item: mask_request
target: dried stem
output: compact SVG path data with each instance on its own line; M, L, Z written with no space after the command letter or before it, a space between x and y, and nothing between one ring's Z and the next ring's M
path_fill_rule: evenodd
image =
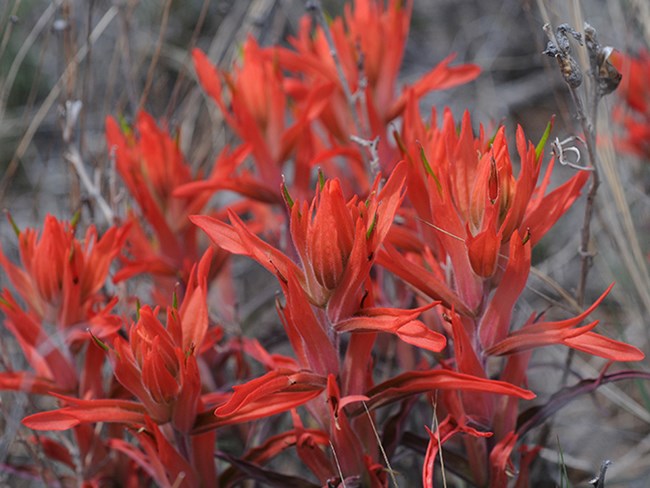
M354 135L350 135L350 140L354 142L364 149L369 153L370 157L369 162L370 176L374 178L380 171L378 149L379 140L379 136L376 136L373 140L368 140Z
M596 143L596 124L598 105L603 96L615 90L622 77L607 59L612 49L608 47L603 48L598 42L595 29L585 22L584 33L579 33L567 24L559 25L554 33L549 24L544 25L544 30L549 38L549 42L544 53L556 58L563 76L569 88L584 135L591 172L591 180L587 196L581 232L581 243L579 249L581 268L576 291L576 302L582 309L584 305L588 275L593 263L594 255L590 249L591 233L591 226L595 205L595 201L600 182L599 165ZM571 36L582 46L584 40L589 60L589 85L585 91L589 108L588 112L578 90L582 83L583 76L580 67L572 56L570 38ZM574 354L571 348L567 356L562 383L566 383Z
M597 476L589 482L595 488L605 488L605 476L608 468L612 463L609 459L602 462L600 469L598 477Z
M107 11L94 28L90 36L89 43L85 44L78 50L74 60L69 63L62 74L32 118L29 125L20 141L16 150L0 181L0 200L5 193L6 188L9 184L21 160L31 143L34 136L50 109L61 93L64 83L72 69L85 58L91 45L95 43L101 36L118 12L117 7L112 6Z
M579 251L581 262L581 268L576 291L576 300L579 306L583 307L584 303L587 280L590 269L593 263L594 254L590 251L591 229L591 224L593 215L596 196L600 184L599 165L597 157L595 127L590 117L586 113L581 99L575 88L571 88L570 90L577 111L577 115L584 133L589 162L592 168L590 184L587 195L581 232L581 240ZM595 112L599 101L595 99L592 103Z
M442 446L441 434L439 428L440 426L437 415L437 401L438 391L436 391L433 402L433 423L432 427L437 436L438 452L441 468L441 474L442 478L443 488L447 488L446 472L443 455Z
M396 478L395 473L390 463L389 459L385 450L383 446L382 441L377 430L369 410L365 401L362 402L367 415L374 434L378 444L380 450L386 464L387 470L391 478L393 484L395 488L400 488Z
M150 63L146 77L145 87L144 88L137 109L138 112L142 110L147 100L150 91L152 87L156 67L160 57L165 34L166 34L168 24L170 9L172 4L171 0L167 0L163 10L161 24L158 38L156 44L154 53Z
M97 186L93 183L86 170L80 154L76 147L74 145L70 145L64 157L75 169L79 177L81 182L88 192L90 196L98 205L108 223L114 223L114 214L110 206L101 194Z

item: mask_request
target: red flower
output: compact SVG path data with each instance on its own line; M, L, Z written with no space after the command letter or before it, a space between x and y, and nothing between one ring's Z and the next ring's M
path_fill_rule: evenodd
M117 169L132 196L139 206L141 218L131 211L130 218L132 225L127 247L128 257L122 257L125 265L115 276L115 281L119 282L141 273L150 273L157 277L156 295L161 301L172 294L173 288L179 277L186 282L192 265L200 258L196 229L188 220L189 215L201 211L211 197L212 191L204 188L179 196L175 193L176 189L193 181L189 164L184 159L179 147L178 139L172 139L166 131L161 130L149 114L142 112L138 115L134 129L122 129L112 117L106 118L106 136L109 149L115 158ZM154 236L151 235L142 218L151 226ZM224 255L216 254L217 260L223 260ZM225 152L224 158L235 157ZM219 266L214 266L215 273Z
M18 232L18 241L22 269L9 261L0 248L0 263L18 293L28 306L29 310L41 320L56 324L61 329L79 324L85 324L92 314L92 307L99 301L98 292L105 283L112 261L119 252L124 244L128 227L111 227L100 239L94 226L89 227L83 240L76 240L75 235L76 225L60 221L47 214L40 237L35 229L27 229Z
M644 353L635 347L591 332L599 322L595 321L581 327L575 327L594 311L613 288L613 283L590 307L581 314L571 319L553 322L533 322L532 316L524 327L511 333L504 339L485 351L488 355L505 355L553 344L563 344L569 347L614 361L639 361L646 357Z
M344 19L334 19L329 26L337 52L350 92L362 94L367 105L367 113L361 113L360 118L369 118L372 135L383 135L387 124L402 113L406 103L406 96L396 96L397 79L407 39L412 10L412 1L390 0L387 5L375 0L356 0L353 7L346 5ZM291 72L302 74L302 80L294 79L289 88L290 94L300 101L309 90L309 86L328 85L338 87L328 98L329 102L322 112L321 119L331 133L341 141L348 139L350 133L354 134L359 130L353 126L353 120L330 49L324 34L320 26L313 35L310 19L304 18L301 23L298 37L290 41L295 51L277 47L274 52L281 66ZM448 67L454 56L450 56L411 87L418 98L432 90L449 88L475 79L481 71L477 66L468 64L455 67Z
M184 302L179 310L170 307L167 312L167 328L157 318L158 310L145 306L140 309L138 321L128 330L128 340L118 336L113 340L113 349L109 350L114 367L115 378L138 399L140 403L119 399L97 399L83 400L58 396L71 405L58 410L34 415L24 419L25 425L42 430L50 429L65 430L81 423L96 422L114 422L132 424L143 424L145 415L162 424L169 422L180 432L187 433L192 428L195 418L201 407L200 403L201 383L196 356L202 345L208 329L207 298L207 276L213 252L208 249L199 264L192 269ZM108 350L106 345L96 339L97 344Z
M626 150L646 159L650 159L650 90L647 85L647 81L650 77L650 53L643 51L636 57L631 57L616 53L612 56L619 70L623 75L622 82L618 89L619 96L625 101L628 111L617 105L614 110L614 116L623 126L625 132L623 137L617 141L619 146Z
M128 341L119 337L115 340L112 355L116 379L142 402L151 418L161 424L171 420L178 431L187 432L191 427L198 410L201 384L196 357L202 345L208 328L207 297L207 278L213 250L208 249L200 263L192 269L185 298L179 310L170 307L167 312L167 328L157 319L158 309L152 310L146 306L140 309L138 322L130 328Z
M193 216L192 221L206 232L217 245L230 252L250 256L285 282L290 273L296 276L311 300L316 306L326 307L331 320L335 322L356 312L360 299L360 287L367 277L376 251L384 240L403 197L402 190L405 178L405 165L399 165L393 172L382 190L378 191L378 178L368 199L364 202L355 197L346 203L338 181L330 180L323 184L310 204L289 201L291 216L291 235L302 264L302 270L282 253L255 236L234 213L230 212L231 226L212 218L203 216Z
M89 227L83 241L75 238L75 227L47 215L41 235L31 228L18 232L19 250L22 267L11 263L0 249L0 264L29 310L24 311L10 292L4 289L0 295L0 309L6 315L5 326L14 335L34 373L9 371L0 373L0 388L25 390L37 393L58 392L72 392L81 384L81 391L102 391L101 370L103 355L86 355L83 373L79 374L75 365L76 358L83 350L81 346L92 338L88 330L97 337L106 339L115 334L121 326L120 318L109 313L117 300L107 302L100 291L106 281L110 265L124 243L127 228L111 227L100 239L94 226Z
M250 144L251 149L260 163L261 180L278 187L281 182L278 164L283 161L286 151L282 146L282 136L285 130L286 108L286 99L282 86L282 76L279 67L264 57L256 41L250 36L243 45L241 66L234 68L233 73L219 72L212 64L204 53L198 49L194 49L193 54L194 64L199 80L209 96L216 102L231 128L246 142ZM228 108L224 99L221 75L230 92L231 109Z
M546 195L553 164L549 165L543 180L538 184L541 167L541 158L531 143L527 142L521 128L517 129L516 141L521 167L518 177L513 176L513 163L510 157L503 127L499 129L492 141L487 141L481 129L477 138L472 133L469 114L465 114L458 132L450 112L445 112L443 126L426 128L416 112L415 102L411 98L399 143L409 163L408 196L420 221L412 224L413 229L421 228L420 238L415 232L412 238L423 240L420 249L430 248L431 255L420 250L421 258L432 271L414 272L388 248L388 255L381 253L379 260L381 264L432 296L442 300L463 314L474 313L484 300L483 282L496 274L501 255L507 255L507 243L516 230L534 246L580 194L580 190L588 178L588 172L580 172L566 183ZM448 261L453 275L454 290L440 279L435 270Z
M234 68L232 73L218 71L203 52L198 49L193 50L194 65L200 82L207 93L218 105L226 121L245 144L246 151L253 155L256 165L256 175L238 165L233 165L228 173L222 174L220 178L210 178L211 188L230 188L254 199L272 203L282 203L277 189L282 182L282 166L296 150L296 179L306 183L309 177L311 150L307 151L308 158L297 149L311 147L310 122L320 113L326 102L322 88L317 87L295 111L295 123L289 127L286 123L289 101L285 91L285 80L277 60L267 55L250 36L243 45L241 65ZM223 92L224 84L228 87L229 95L228 104Z

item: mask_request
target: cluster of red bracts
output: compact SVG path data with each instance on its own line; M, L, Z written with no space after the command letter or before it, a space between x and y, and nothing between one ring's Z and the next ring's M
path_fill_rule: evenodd
M11 263L0 249L0 261L23 305L6 289L0 297L5 324L22 349L30 370L0 372L0 387L50 396L60 407L25 417L23 425L41 431L73 430L78 452L52 437L38 437L44 455L70 468L69 474L27 464L11 468L52 483L73 477L91 487L110 482L133 487L149 479L162 486L231 486L244 479L295 481L297 474L272 472L266 465L288 449L302 462L301 483L329 486L387 486L390 473L385 463L400 443L409 415L417 410L432 421L419 427L424 448L422 484L433 486L438 450L448 441L462 447L468 469L460 474L480 486L504 486L507 476L516 476L523 487L536 449L520 446L515 424L520 402L536 396L524 387L532 349L558 343L612 361L642 360L639 349L592 332L598 321L580 325L607 295L611 287L585 312L567 320L547 321L534 315L521 325L512 315L531 268L531 249L578 198L588 176L582 171L551 191L552 160L542 175L544 141L535 149L519 127L516 136L517 165L512 162L503 126L488 140L482 127L475 136L468 113L458 127L448 110L438 126L436 111L425 124L417 108L422 94L469 81L480 73L474 65L450 67L448 59L415 84L396 94L396 81L409 24L412 2L359 0L330 26L349 88L357 96L350 107L322 30L312 33L306 19L291 48L260 48L252 38L244 44L242 64L229 73L217 70L200 50L193 53L198 78L242 143L222 151L210 175L193 177L176 140L142 112L132 128L108 118L106 135L118 171L136 205L100 238L92 225L83 239L76 236L76 226L47 217L42 232L17 229L21 266ZM282 292L275 305L293 355L271 353L253 338L230 332L213 319L236 322L235 291L227 256L244 255L266 268ZM150 276L152 308L130 299L128 285L144 274ZM348 140L360 130L369 139L379 138L377 154L380 173L375 175L364 148ZM213 194L221 190L236 191L243 199L218 213L206 208ZM249 446L231 454L219 451L222 437ZM284 413L292 424L269 426L263 419ZM400 406L390 417L382 406Z
M650 160L650 90L646 84L650 76L650 52L642 51L637 57L631 57L616 53L612 56L623 77L619 90L620 95L624 101L624 105L617 105L614 109L614 117L622 127L623 131L616 141L621 149L634 154L646 161Z

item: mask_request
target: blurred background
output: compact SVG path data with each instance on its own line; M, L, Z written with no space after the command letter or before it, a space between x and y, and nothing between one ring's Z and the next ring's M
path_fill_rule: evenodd
M202 93L191 66L190 50L198 45L222 68L232 66L247 35L256 37L263 46L285 42L295 31L305 8L302 0L52 0L3 0L0 5L0 207L9 210L20 227L39 225L46 212L66 219L82 209L86 223L108 224L93 209L76 174L63 155L72 144L79 151L86 169L110 192L114 174L104 138L105 116L122 116L130 122L141 108L179 131L182 150L195 169L210 167L216 154L225 144L236 141L212 103ZM484 71L477 81L459 88L430 94L421 102L423 115L448 105L457 116L470 109L476 129L481 122L488 130L505 123L511 137L519 123L530 140L537 142L552 115L557 115L552 138L564 139L580 133L571 99L554 60L541 54L547 44L542 25L568 23L578 28L585 19L596 28L601 43L633 56L650 46L650 3L646 0L533 1L521 0L416 0L401 77L405 84L416 79L453 51L458 62L478 63ZM603 184L598 193L592 245L596 255L590 276L586 303L590 303L614 280L618 284L598 313L600 332L629 342L649 352L650 282L647 265L650 242L650 163L615 150L612 140L619 130L612 121L611 110L619 101L615 92L603 100L597 125ZM581 487L594 476L605 458L614 461L608 473L607 487L646 487L650 471L650 384L624 382L600 387L594 394L583 396L555 414L545 426L530 432L524 442L545 444L533 475L541 486L562 485L564 467L571 483ZM585 202L578 203L535 250L535 268L518 311L520 322L534 311L546 311L549 317L564 318L575 309L574 295L580 263L577 251ZM551 347L534 356L529 383L543 404L565 382L566 348ZM598 376L604 362L598 359L585 360L577 353L566 376L567 384ZM11 451L16 430L0 422L0 462ZM0 225L1 244L8 255L16 256L16 239L4 217ZM23 407L19 395L0 393L4 414ZM341 14L346 1L323 1L324 9L332 16ZM575 170L559 166L554 173L556 184L569 178ZM400 470L410 468L407 450ZM629 367L649 370L647 362ZM7 286L6 278L0 275L0 286Z

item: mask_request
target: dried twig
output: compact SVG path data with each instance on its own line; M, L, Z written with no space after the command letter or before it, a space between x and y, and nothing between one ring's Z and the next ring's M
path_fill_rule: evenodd
M559 25L554 33L549 24L544 25L544 30L550 39L544 53L556 59L564 79L567 84L576 108L576 113L585 137L585 145L588 155L588 162L591 173L591 180L587 195L581 233L581 243L579 249L581 268L576 291L576 301L581 308L584 304L588 274L593 264L594 255L590 248L591 234L591 226L597 192L600 185L599 165L596 144L596 124L598 105L603 96L614 91L620 82L621 76L608 60L613 48L603 47L598 43L595 29L585 22L584 27L584 36L567 24ZM589 74L594 84L587 94L590 111L586 110L578 89L582 85L583 77L582 70L572 55L570 37L572 37L582 46L584 41L589 58ZM563 383L567 382L567 374L573 359L573 348L568 353Z
M379 136L377 136L373 139L369 140L353 135L351 135L349 139L367 150L370 156L369 163L369 167L371 172L371 176L375 176L380 172L378 149L379 140Z
M588 482L595 487L593 488L605 488L605 477L608 467L613 463L609 460L604 460L601 465L599 475Z
M111 22L115 17L118 11L117 7L112 6L107 11L94 28L90 36L89 43L83 45L77 52L74 61L70 62L37 111L32 118L28 127L20 141L8 166L0 181L0 195L4 195L6 188L18 167L18 165L31 143L34 136L54 103L61 93L63 84L70 72L79 62L85 58L91 45L97 41Z
M90 197L97 203L108 223L114 223L114 214L110 206L103 197L100 191L91 179L86 170L80 154L76 147L74 145L70 145L67 151L64 155L64 158L73 166L79 177L81 182L88 192Z
M612 47L603 47L598 43L595 29L585 22L584 29L584 44L588 52L590 65L589 74L593 81L593 87L587 95L589 100L589 113L585 107L578 89L582 85L583 75L579 65L572 55L569 37L572 37L583 46L583 36L567 24L559 25L554 34L549 24L544 25L544 30L549 38L547 48L543 53L556 58L565 81L567 84L576 108L576 113L585 136L585 146L587 150L592 177L588 192L581 234L581 244L579 250L582 262L580 275L576 293L576 298L579 305L583 305L588 274L593 262L593 254L589 249L591 226L596 194L600 183L598 156L596 146L596 124L598 105L603 96L614 91L620 82L621 76L608 60Z
M386 464L387 470L395 487L400 488L396 478L395 473L391 465L387 454L383 446L382 441L377 430L369 410L365 401L362 401L363 405L378 444L378 446Z
M165 34L166 34L170 11L172 2L171 0L167 0L163 10L161 24L158 38L156 44L155 50L148 69L146 79L145 86L138 104L137 111L142 110L146 102L153 83L155 71L161 52Z

